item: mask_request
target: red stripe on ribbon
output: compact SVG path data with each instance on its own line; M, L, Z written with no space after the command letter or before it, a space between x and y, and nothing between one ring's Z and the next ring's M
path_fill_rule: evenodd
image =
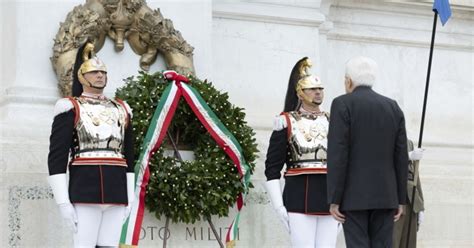
M226 235L226 242L228 242L232 239L230 237L231 229L230 227ZM234 220L233 220L230 226L231 228L233 226L234 222Z
M149 167L150 159L152 155L160 146L166 134L166 132L177 108L179 100L181 96L181 91L182 89L178 87L177 92L170 107L169 111L165 119L157 141L153 147L148 155L147 165L145 170L144 178L140 187L141 188L140 192L139 205L134 230L132 241L132 245L138 245L140 231L144 216L146 187L148 183L149 179Z
M239 211L243 206L243 202L244 203L242 194L239 194L238 198L237 199L237 205Z
M149 176L149 169L147 164L142 182L141 187L140 185L141 191L140 189L138 208L136 220L134 229L133 230L132 245L138 245L139 236L141 229L141 225L143 221L144 213L144 201L146 190L146 185L148 184ZM148 162L150 157L151 153L148 156Z

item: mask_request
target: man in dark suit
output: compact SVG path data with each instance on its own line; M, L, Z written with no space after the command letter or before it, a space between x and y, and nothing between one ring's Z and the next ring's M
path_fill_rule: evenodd
M394 222L399 219L403 211L402 205L406 205L408 158L404 115L396 102L373 91L372 87L374 83L377 69L377 64L371 59L363 57L357 57L348 61L346 65L345 87L347 94L335 98L332 103L330 124L328 138L328 159L327 166L328 202L330 206L330 211L334 218L343 224L347 247L369 247L373 248L382 247L391 247Z

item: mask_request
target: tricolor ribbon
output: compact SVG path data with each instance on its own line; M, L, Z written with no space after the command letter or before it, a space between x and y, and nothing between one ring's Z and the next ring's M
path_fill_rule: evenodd
M211 109L196 90L188 84L189 79L173 71L166 71L162 73L167 79L173 81L170 85L166 87L160 99L143 142L143 149L135 166L136 185L135 188L135 199L131 204L131 211L129 216L123 225L120 241L120 247L138 247L139 237L144 216L146 187L149 179L149 163L151 157L161 145L177 107L180 98L182 95L197 117L218 145L229 157L235 165L238 171L242 182L244 186L244 193L239 195L236 202L237 208L237 214L229 228L226 238L226 247L233 247L237 236L240 213L243 206L245 197L248 191L248 186L250 179L250 170L248 165L244 158L241 146L232 134L217 117Z

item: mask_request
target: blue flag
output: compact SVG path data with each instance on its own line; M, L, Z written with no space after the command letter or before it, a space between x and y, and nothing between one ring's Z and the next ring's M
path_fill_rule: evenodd
M435 10L438 14L443 26L444 26L446 22L447 22L451 15L451 10L449 0L434 0L433 9L434 12Z

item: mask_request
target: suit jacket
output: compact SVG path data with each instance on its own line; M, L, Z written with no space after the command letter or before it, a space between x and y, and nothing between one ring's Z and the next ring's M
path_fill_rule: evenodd
M395 101L377 93L367 86L359 86L351 93L340 96L333 100L331 108L331 117L328 138L328 173L327 177L328 191L328 203L340 204L340 210L397 209L399 204L404 205L407 199L407 175L408 165L407 142L404 117L403 113Z

